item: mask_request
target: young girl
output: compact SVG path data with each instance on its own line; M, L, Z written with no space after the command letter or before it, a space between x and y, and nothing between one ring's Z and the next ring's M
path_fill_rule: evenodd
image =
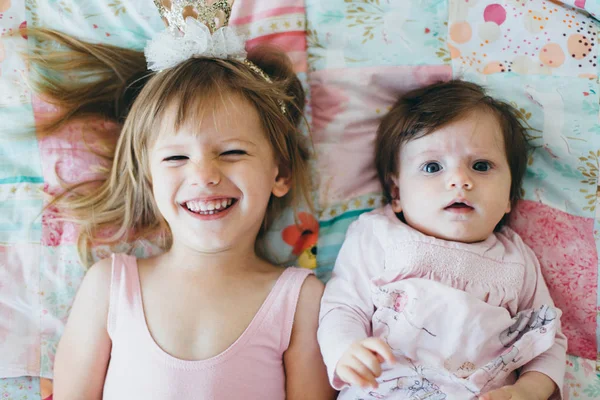
M412 91L401 98L383 120L377 133L376 162L379 176L390 204L360 217L350 228L322 300L318 338L332 385L341 390L340 399L437 399L534 400L560 396L566 359L566 339L560 330L560 311L553 306L536 257L517 234L503 224L518 198L527 158L524 131L513 108L486 95L481 87L467 82L451 81Z
M39 39L52 39L70 48L48 59L32 57L52 71L41 90L52 99L75 106L75 111L53 126L96 110L116 119L128 110L108 180L91 192L71 191L59 201L66 215L82 223L83 243L102 241L113 243L159 232L166 234L166 253L146 260L118 253L91 266L76 296L55 360L54 399L327 399L333 396L316 339L318 312L323 286L308 270L273 266L258 254L256 242L278 211L307 193L307 153L297 128L305 96L286 56L260 49L245 58L243 44L229 29L207 29L214 20L181 20L162 10L172 29L156 38L146 50L150 67L160 71L150 74L144 86L139 81L146 69L139 54L107 46L88 44L52 31L31 31ZM68 73L74 59L88 69L87 79L66 82L58 72ZM228 17L230 8L224 0L216 3ZM202 2L198 2L197 17L207 16ZM107 240L105 228L117 226L117 230ZM90 80L95 67L103 80ZM121 92L115 107L111 93ZM175 12L180 2L171 1L171 11ZM70 82L79 87L70 92Z

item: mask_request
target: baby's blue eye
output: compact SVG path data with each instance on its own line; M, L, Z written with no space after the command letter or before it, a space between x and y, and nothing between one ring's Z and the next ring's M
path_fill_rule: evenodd
M442 170L442 166L437 162L429 162L423 166L422 170L427 173L434 174L432 173L436 173Z
M492 168L491 167L490 163L486 161L479 161L474 163L473 168L475 171L484 172L485 172Z

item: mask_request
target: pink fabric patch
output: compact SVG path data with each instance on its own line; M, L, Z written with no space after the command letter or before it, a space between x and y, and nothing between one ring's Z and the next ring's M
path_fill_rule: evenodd
M270 17L283 15L298 12L304 12L305 5L303 0L279 0L276 2L268 1L250 0L248 1L241 1L236 3L232 10L231 20L231 25L237 25L246 23L250 20L252 21L258 18L262 19Z
M251 23L272 17L285 16L289 14L300 13L304 13L305 9L303 5L301 6L279 7L262 11L257 13L252 13L252 10L250 10L251 14L245 16L235 17L238 15L236 7L232 10L233 16L230 20L229 26L233 26ZM248 12L248 10L244 10L242 9L239 14L243 12ZM291 4L294 2L288 2Z
M510 225L534 251L540 262L543 274L555 303L563 312L562 320L564 333L568 338L568 353L594 360L597 354L596 331L596 307L598 272L598 258L594 235L594 220L590 218L577 217L533 201L521 201L513 212Z
M20 243L7 246L0 245L0 361L0 376L4 378L39 374L40 366L40 311L39 291L40 273L39 269L40 259L40 248L39 244Z
M314 71L309 76L309 80L313 110L313 138L317 152L319 179L319 200L321 205L327 206L369 193L377 192L381 190L374 166L374 141L379 122L401 93L438 81L451 79L452 73L450 66L403 66L385 67L378 67L334 69Z
M317 139L317 132L324 132L328 124L332 122L338 114L345 111L349 98L341 87L323 85L322 83L317 81L312 84L311 89L311 97L313 105L312 111L313 121L313 130L315 133L314 139ZM319 137L323 142L325 137Z
M42 215L42 234L41 243L45 246L58 246L62 244L76 244L78 231L75 224L58 220L58 211L56 207L52 206L45 209ZM44 192L49 193L49 185L44 185Z
M110 167L110 162L102 158L98 154L110 154L116 143L120 127L116 124L96 119L73 122L50 136L38 138L44 181L44 192L49 195L48 199L64 191L69 185L97 179L102 176L102 169ZM58 246L62 244L75 244L77 236L76 227L71 223L57 220L57 207L50 207L45 209L42 215L42 244L48 246ZM35 97L32 103L37 123L44 119L44 114L54 111L53 107Z
M269 45L281 49L286 49L286 53L291 60L295 73L306 73L308 68L306 54L306 36L303 30L285 32L262 36L247 40L245 48L250 49L259 45Z

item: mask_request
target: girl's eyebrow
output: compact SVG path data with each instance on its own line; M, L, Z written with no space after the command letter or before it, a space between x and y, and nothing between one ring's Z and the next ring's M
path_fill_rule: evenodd
M252 146L257 147L257 145L253 142L249 140L237 138L234 138L230 139L226 139L221 142L227 143L232 142L240 142L248 144Z
M169 145L160 146L156 148L156 151L160 151L175 150L180 149L186 146L181 145L167 144Z

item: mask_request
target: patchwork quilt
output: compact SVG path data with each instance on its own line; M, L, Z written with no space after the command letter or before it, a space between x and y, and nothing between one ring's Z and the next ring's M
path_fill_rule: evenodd
M273 260L313 268L322 280L327 281L349 224L362 213L382 205L381 191L373 164L373 148L377 123L401 93L426 84L455 77L486 85L491 94L512 103L523 113L530 127L529 138L532 148L521 201L510 224L535 251L556 304L563 310L563 328L570 341L564 396L569 399L600 399L598 342L600 337L598 318L598 256L600 216L599 192L600 142L598 63L600 1L596 0L326 0L236 0L231 23L249 38L248 47L269 42L288 52L309 95L306 107L315 156L312 165L315 211L304 210L294 217L290 209L268 233L267 244ZM110 148L120 131L116 125L93 119L70 124L52 137L38 137L34 126L55 110L33 95L27 83L28 70L19 53L28 51L26 36L7 37L24 26L42 26L57 29L90 41L106 43L141 50L151 35L164 27L152 0L0 0L0 399L49 399L52 394L52 369L55 351L75 294L85 272L77 257L75 227L56 220L56 210L43 207L61 188L59 178L69 182L81 182L101 172L107 165L96 154ZM159 251L150 243L140 242L113 248L95 248L95 256L101 258L116 250L129 251L143 257Z

